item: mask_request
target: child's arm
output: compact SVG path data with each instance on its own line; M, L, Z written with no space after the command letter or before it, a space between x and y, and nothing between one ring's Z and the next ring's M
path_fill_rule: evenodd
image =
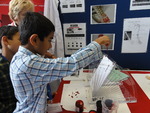
M106 36L102 36L91 43L85 47L80 49L73 54L69 57L52 59L40 57L34 54L26 56L20 52L17 56L14 57L14 59L19 56L18 61L17 59L14 63L12 60L11 67L15 68L19 67L20 70L19 71L22 72L29 74L30 74L30 76L34 77L35 81L40 82L43 84L48 83L57 79L60 79L66 76L72 75L74 73L87 66L95 61L97 61L101 60L102 56L103 56L100 45L104 45L106 46L110 44L110 39ZM13 70L13 73L18 73L18 71L19 70ZM22 54L20 57L20 53ZM19 63L22 62L21 64ZM20 48L21 50L21 47ZM23 47L22 48L23 50ZM11 71L11 68L10 69ZM25 70L26 69L28 70Z

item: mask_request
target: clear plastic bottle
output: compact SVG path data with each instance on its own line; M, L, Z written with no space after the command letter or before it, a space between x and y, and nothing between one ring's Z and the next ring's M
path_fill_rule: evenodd
M119 105L117 101L109 99L105 99L107 100L102 101L102 113L117 113L117 112Z

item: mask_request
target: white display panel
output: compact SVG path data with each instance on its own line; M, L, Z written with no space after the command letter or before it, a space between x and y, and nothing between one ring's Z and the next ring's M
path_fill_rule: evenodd
M81 12L85 12L85 1L83 0L60 0L60 5L62 14L63 13L70 13Z
M66 55L70 55L77 51L79 49L86 46L86 24L84 23L68 23L70 24L66 24L62 25L64 26L64 33L65 49L65 53Z
M130 10L139 10L150 9L150 0L131 0L130 3Z
M124 19L123 33L122 42L122 51L120 52L125 53L146 53L147 51L149 37L150 25L150 19L149 17L146 17L142 18L132 18Z

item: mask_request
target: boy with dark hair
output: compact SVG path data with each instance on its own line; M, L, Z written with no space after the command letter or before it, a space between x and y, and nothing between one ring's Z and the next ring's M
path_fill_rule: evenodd
M47 83L48 83L54 80L63 78L63 77L71 75L79 70L84 67L95 61L99 60L102 58L102 54L101 50L100 45L107 45L107 47L110 43L110 39L106 36L103 36L97 39L85 47L79 50L75 53L70 56L71 57L61 58L51 59L43 57L47 50L52 47L51 43L54 34L55 28L51 21L42 15L38 13L34 12L28 12L20 23L19 30L21 38L21 46L20 46L18 51L14 56L11 62L10 69L10 74L11 78L14 88L17 100L18 100L17 105L17 106L14 112L17 113L17 112L22 113L42 113L46 112L46 89Z
M12 84L10 79L9 70L9 63L11 60L13 56L17 51L20 44L18 28L13 26L4 26L0 27L0 38L1 44L0 42L0 47L2 51L2 53L0 55L0 113L12 113L14 110L16 106L16 101L17 103L15 96L14 97L14 92Z

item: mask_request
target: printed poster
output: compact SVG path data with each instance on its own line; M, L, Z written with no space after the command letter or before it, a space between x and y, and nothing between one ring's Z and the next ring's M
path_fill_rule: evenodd
M130 5L130 10L137 10L150 9L150 0L131 0Z
M64 33L65 49L65 53L66 55L70 55L72 54L81 48L85 47L86 45L86 24L84 23L68 23L70 24L66 24L62 25L65 27L63 27L64 29Z
M122 42L122 53L145 53L147 52L147 48L149 39L150 23L150 18L131 18L129 19L124 19L123 33Z
M63 13L70 13L81 12L85 12L85 1L83 0L60 0L60 5L62 14Z

